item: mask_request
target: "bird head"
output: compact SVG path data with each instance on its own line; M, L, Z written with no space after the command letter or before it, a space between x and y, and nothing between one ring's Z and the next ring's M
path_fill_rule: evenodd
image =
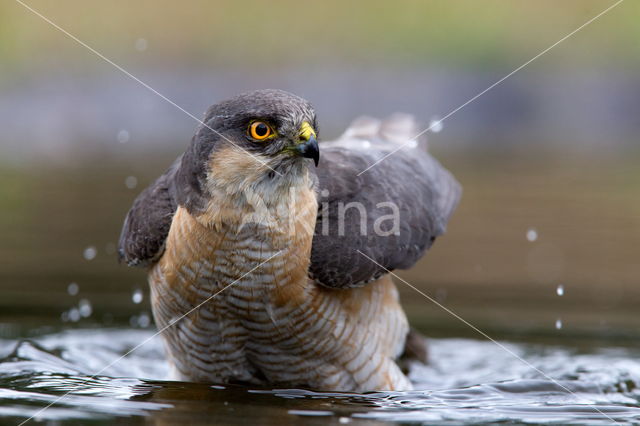
M181 168L178 178L179 184L184 190L186 205L194 204L187 199L206 198L216 192L237 193L253 188L276 195L281 190L304 183L312 160L317 167L319 156L315 111L308 101L287 92L278 90L256 90L222 101L210 107L181 160Z
M245 93L218 103L209 108L202 124L197 131L194 140L197 149L211 157L227 155L230 150L247 157L247 161L255 164L247 165L248 169L253 171L256 167L278 172L285 172L288 165L305 158L312 159L317 166L319 159L315 113L309 102L288 92L277 90L259 90Z

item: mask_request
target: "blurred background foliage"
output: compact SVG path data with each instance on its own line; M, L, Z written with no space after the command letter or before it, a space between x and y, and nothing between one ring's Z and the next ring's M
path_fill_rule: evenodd
M550 45L613 3L600 0L581 0L524 2L503 0L471 1L429 1L419 0L392 2L381 0L344 2L267 1L191 1L188 6L166 1L122 1L91 3L74 0L53 3L39 0L27 3L107 56L139 65L163 65L168 61L234 68L239 66L266 67L304 66L315 68L329 62L341 66L352 64L410 66L419 64L482 67L509 66ZM25 72L47 60L70 60L92 71L103 66L97 61L86 61L86 53L73 43L65 41L38 17L29 13L19 3L7 1L0 4L0 43L3 63L17 71ZM640 4L628 1L621 9L571 41L571 46L544 62L558 66L606 64L613 60L633 64L638 64L640 30L637 23ZM148 54L140 55L132 49L135 40L143 35L149 42Z
M625 339L636 339L639 321L633 313L640 299L638 253L640 242L640 182L638 140L640 125L640 3L627 0L443 122L444 131L429 135L431 149L462 182L466 193L447 233L416 268L402 275L474 324L499 335L556 338L584 335ZM503 0L306 2L300 1L85 2L32 0L27 4L197 117L213 102L246 90L267 87L288 89L315 103L324 140L337 136L353 118L364 113L381 117L398 110L414 113L423 123L447 114L608 7L614 1L580 0L526 2ZM0 3L0 186L0 323L17 327L61 323L60 314L85 297L93 302L95 323L124 320L148 308L146 298L142 306L131 301L133 288L145 288L144 272L116 265L115 251L120 225L133 198L185 148L197 122L125 75L16 2L9 0ZM411 319L433 334L466 335L473 332L399 283ZM88 261L82 254L88 246L96 249L96 257ZM79 295L66 294L71 281L79 284ZM531 228L539 234L534 242L525 237ZM567 290L563 297L556 294L558 284ZM554 326L562 318L562 331Z

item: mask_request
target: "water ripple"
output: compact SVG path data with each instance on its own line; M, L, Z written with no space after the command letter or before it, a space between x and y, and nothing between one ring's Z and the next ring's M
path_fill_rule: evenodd
M435 339L429 342L433 361L430 365L415 364L410 366L410 377L418 390L407 392L378 392L364 393L317 392L301 389L250 389L238 386L222 386L166 381L167 368L163 358L161 341L155 339L107 369L98 376L92 375L152 335L150 331L119 329L71 330L41 337L31 341L0 341L0 416L21 421L53 402L53 406L38 414L37 420L92 420L109 422L122 417L142 417L155 422L177 422L206 423L214 420L223 423L289 422L297 417L304 417L306 423L419 422L462 423L506 422L575 424L610 424L612 419L618 422L640 422L640 365L637 350L621 348L603 348L583 354L572 348L504 343L509 349L547 375L541 374L490 342L461 339Z

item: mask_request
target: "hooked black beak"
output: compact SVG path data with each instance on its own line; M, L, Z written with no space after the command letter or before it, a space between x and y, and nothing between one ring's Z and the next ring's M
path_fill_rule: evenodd
M315 135L310 135L309 139L303 143L297 145L296 148L299 153L304 157L313 159L316 167L318 166L319 160L319 147Z

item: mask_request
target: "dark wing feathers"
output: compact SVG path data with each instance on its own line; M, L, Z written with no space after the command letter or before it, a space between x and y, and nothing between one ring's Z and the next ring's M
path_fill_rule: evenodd
M136 198L125 220L119 241L119 247L118 252L120 261L124 262L130 266L146 266L157 260L163 253L165 240L169 232L173 216L177 208L177 197L175 185L177 172L181 161L181 157L174 162L170 168Z
M403 114L395 127L397 131L392 138L388 136L389 129L394 128L395 117L381 123L371 119L358 119L339 141L324 144L321 148L322 158L317 173L319 184L319 214L312 248L310 274L318 283L329 287L346 288L362 285L378 278L388 270L409 268L420 258L438 236L445 232L446 225L456 206L461 192L459 184L436 160L427 153L423 143L414 148L403 148L390 155L375 166L358 176L365 169L394 150L419 132L412 119L409 123ZM394 211L381 203L391 203L398 207L398 232L390 233L393 219L382 220ZM356 208L344 209L345 204L360 203L366 212L366 232L362 235L360 215ZM379 232L375 228L376 220L380 222Z
M362 285L378 278L388 270L411 267L433 243L434 239L445 231L446 225L458 202L461 190L455 179L433 158L427 153L424 141L415 149L401 149L358 177L359 173L417 134L418 130L411 116L397 115L383 122L368 118L358 119L337 142L322 143L320 165L316 170L319 186L319 212L313 241L309 274L322 285L338 288L347 288ZM119 259L132 266L150 265L160 257L178 204L191 208L201 196L188 168L182 167L179 157L169 169L137 197L125 220L119 243ZM399 211L398 233L391 233L393 208L379 203L393 203ZM360 212L354 202L363 206L366 217L364 234L361 231ZM382 233L376 231L374 226L377 222Z

